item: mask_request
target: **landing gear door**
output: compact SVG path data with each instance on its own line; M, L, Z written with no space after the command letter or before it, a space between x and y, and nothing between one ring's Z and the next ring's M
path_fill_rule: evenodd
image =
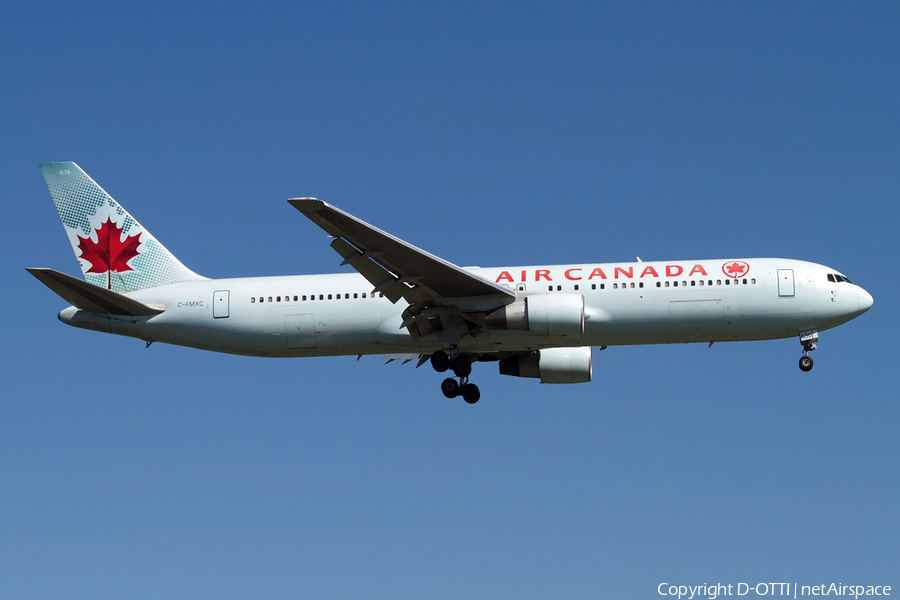
M226 290L214 291L213 304L213 318L229 318L229 300L230 292Z
M794 273L792 269L777 269L778 287L778 293L779 297L793 297L795 294Z

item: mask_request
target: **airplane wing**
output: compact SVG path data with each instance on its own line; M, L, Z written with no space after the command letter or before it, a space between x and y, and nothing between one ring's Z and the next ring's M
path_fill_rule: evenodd
M315 198L294 198L287 201L334 238L331 246L344 260L342 264L349 264L371 283L375 289L395 303L403 297L409 304L402 316L401 329L406 327L414 339L436 330L441 341L456 345L464 335L477 333L478 328L483 325L485 313L514 301L517 295L511 289L477 276L459 267L374 227L339 209Z
M336 238L331 245L344 259L344 264L349 264L394 302L403 297L410 303L439 298L457 298L500 294L514 300L515 292L503 286L482 278L374 227L333 206L314 198L295 198L287 201L330 235Z

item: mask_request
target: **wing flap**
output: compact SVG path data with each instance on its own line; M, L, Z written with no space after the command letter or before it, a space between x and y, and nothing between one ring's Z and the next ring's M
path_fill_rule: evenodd
M120 315L139 316L147 316L162 313L164 309L148 306L116 292L96 286L87 282L48 268L27 268L26 270L62 298L77 308L88 311Z

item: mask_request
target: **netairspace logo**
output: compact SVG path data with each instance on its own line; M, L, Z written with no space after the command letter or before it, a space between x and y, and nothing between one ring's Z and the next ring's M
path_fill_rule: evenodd
M676 585L665 582L660 584L657 589L659 595L675 597L679 600L683 599L706 598L713 600L721 596L745 596L752 593L757 596L786 596L796 598L804 596L840 596L857 598L868 596L891 596L891 586L879 585L875 586L853 585L844 585L840 583L813 585L800 585L796 583L758 583L754 585L745 583L729 584Z

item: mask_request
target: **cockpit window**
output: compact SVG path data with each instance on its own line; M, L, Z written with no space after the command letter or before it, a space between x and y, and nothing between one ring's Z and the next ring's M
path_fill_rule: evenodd
M840 282L852 283L847 277L837 274L828 274L827 277L829 282L841 283Z
M827 276L828 281L834 283L836 282L835 275L829 273Z

